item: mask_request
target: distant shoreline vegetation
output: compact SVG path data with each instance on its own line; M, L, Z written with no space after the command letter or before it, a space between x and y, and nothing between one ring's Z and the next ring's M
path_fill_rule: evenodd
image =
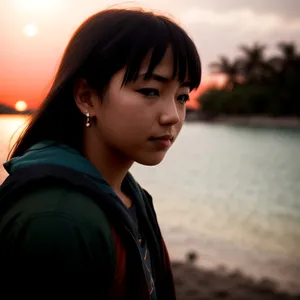
M0 105L0 116L1 114L10 115L29 115L33 113L35 111L31 109L23 111L18 111L11 107L7 105L1 104Z
M231 117L248 118L252 116L258 117L258 116L270 119L285 118L300 118L300 55L294 43L281 42L277 45L278 55L269 57L265 55L266 46L256 43L251 46L240 45L241 55L232 60L222 55L217 62L210 64L211 74L223 75L225 79L225 83L221 88L214 86L208 89L202 94L197 99L200 105L200 113L201 119L212 120L227 117L229 120Z

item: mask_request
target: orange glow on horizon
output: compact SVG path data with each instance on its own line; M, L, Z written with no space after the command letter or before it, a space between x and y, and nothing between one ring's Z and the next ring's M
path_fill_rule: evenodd
M212 77L208 77L204 79L203 79L201 84L199 88L198 89L191 92L190 95L190 101L187 102L187 108L194 109L198 109L200 108L200 104L198 100L198 99L205 91L213 86L219 86L218 82L218 78Z
M15 107L16 102L20 100L25 101L27 105L27 109L34 109L38 108L49 90L60 61L62 55L73 33L84 20L91 15L94 10L92 7L66 15L65 12L69 11L67 1L57 0L10 0L5 8L5 12L1 16L0 32L2 44L0 59L0 103L11 107ZM197 98L205 89L205 81L197 91L193 91L190 96L191 100L187 102L187 107L197 109L199 106Z

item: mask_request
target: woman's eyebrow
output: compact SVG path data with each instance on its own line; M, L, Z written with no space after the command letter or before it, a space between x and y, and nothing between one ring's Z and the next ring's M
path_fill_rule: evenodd
M155 73L153 73L149 76L148 76L146 80L153 80L157 81L161 83L168 83L173 80L172 79ZM180 87L190 87L191 83L188 81L186 81L182 83L181 82ZM149 75L146 73L144 74L142 74L138 75L137 79L141 78L145 79L146 75Z
M155 73L151 73L150 75L147 73L143 73L145 74L141 74L136 78L141 79L139 78L146 80L153 80L163 83L167 83L172 79L170 79L166 77Z

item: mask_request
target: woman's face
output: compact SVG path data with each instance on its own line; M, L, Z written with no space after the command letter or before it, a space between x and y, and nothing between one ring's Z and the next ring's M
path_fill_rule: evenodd
M173 56L171 50L167 50L163 59L153 72L153 77L149 80L145 81L143 75L147 72L149 60L145 60L140 69L140 75L137 80L122 86L125 70L121 70L113 76L107 89L103 97L102 101L97 101L94 110L96 120L95 124L98 138L108 147L119 155L123 155L125 159L134 161L144 165L155 165L161 162L168 150L176 139L182 127L185 118L186 108L185 102L188 100L190 90L188 86L188 82L182 85L176 80L171 80L173 69Z

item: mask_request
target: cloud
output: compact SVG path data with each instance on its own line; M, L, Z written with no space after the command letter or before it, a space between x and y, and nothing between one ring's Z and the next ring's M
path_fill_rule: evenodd
M198 7L194 7L182 13L180 19L186 24L197 24L200 26L204 23L209 25L214 26L221 28L228 27L235 27L235 30L240 31L254 31L262 33L268 33L273 32L278 30L282 31L283 30L287 31L300 30L300 19L291 20L287 22L283 20L283 18L273 13L256 14L253 10L247 9L237 9L225 12L216 11L209 9L202 9Z
M0 37L4 46L1 50L0 64L13 57L14 61L21 58L19 49L23 49L21 54L26 53L40 65L46 59L52 63L43 67L53 70L56 66L66 44L76 28L90 15L117 2L122 3L126 6L137 6L141 5L149 9L153 9L170 14L181 23L194 40L202 59L205 76L209 71L207 67L209 63L218 59L219 54L234 58L239 54L238 46L242 44L250 45L256 42L268 45L268 49L274 49L279 41L295 41L300 50L300 0L208 0L128 0L101 0L87 0L83 1L75 0L46 0L42 1L36 0L18 0L0 1ZM25 25L37 22L41 33L29 43L24 43L24 35L22 31ZM7 74L8 70L2 70L2 74ZM41 42L40 37L47 37ZM28 64L27 59L21 62Z
M278 52L276 48L279 41L295 42L300 49L300 19L291 19L287 21L281 16L274 13L256 13L252 10L244 8L228 10L224 12L211 9L204 9L196 6L184 11L180 15L180 20L194 41L199 51L203 66L203 74L205 78L210 73L208 66L212 61L216 61L220 55L228 56L231 60L242 54L239 50L239 45L246 45L250 46L257 42L266 45L266 55L271 56Z
M210 9L218 12L225 13L234 9L240 10L247 9L251 9L254 13L263 14L267 13L275 14L287 20L294 19L299 19L300 4L300 0L290 0L286 1L280 0L227 0L209 0L211 1L203 0L188 0L184 2L185 6L194 7L200 7L204 9ZM184 5L180 8L184 9ZM176 4L179 5L179 3Z

